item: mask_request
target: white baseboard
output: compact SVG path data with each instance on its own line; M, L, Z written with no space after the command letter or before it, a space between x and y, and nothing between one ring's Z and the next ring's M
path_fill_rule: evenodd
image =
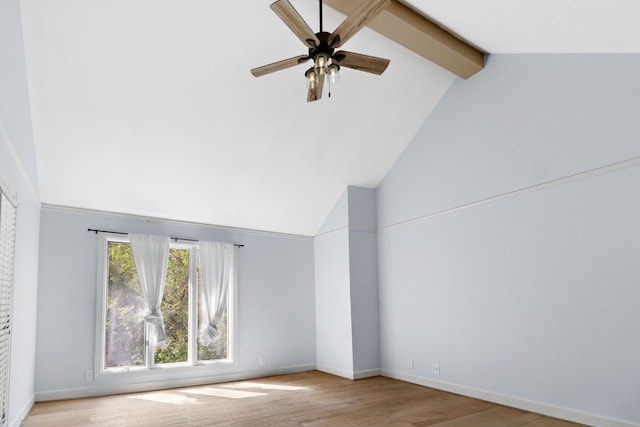
M22 421L26 418L30 411L33 406L35 398L33 393L28 400L22 407L14 417L10 414L10 418L9 425L12 427L20 427Z
M615 419L562 407L556 406L541 402L533 401L516 397L460 385L407 374L390 370L382 369L380 375L432 388L454 393L520 409L570 421L598 427L640 427L640 424L629 421Z
M353 371L344 370L337 368L332 367L325 365L316 365L316 370L327 373L332 375L339 376L344 378L353 380L354 379L353 375Z
M319 371L338 376L352 380L362 379L372 377L379 376L381 371L378 369L374 369L355 371L344 370L324 365L317 365L316 369Z
M221 374L221 375L210 375L201 377L180 379L101 385L96 385L89 387L43 391L35 392L35 402L102 396L117 394L141 392L171 388L196 386L210 384L251 379L316 370L315 364L306 364L268 370L260 370Z
M378 369L371 369L367 370L353 371L353 379L357 380L358 379L370 378L371 377L380 376L382 370Z

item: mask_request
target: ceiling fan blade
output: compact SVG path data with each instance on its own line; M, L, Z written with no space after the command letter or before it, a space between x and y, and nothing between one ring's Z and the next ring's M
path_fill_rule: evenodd
M360 0L360 4L356 8L338 27L331 35L328 40L329 46L336 48L341 46L363 27L387 7L388 7L392 0Z
M389 59L382 58L361 54L341 50L335 53L332 57L332 61L336 62L340 66L350 68L375 74L380 75L385 71L390 62Z
M305 55L301 55L295 57L283 60L270 64L252 69L251 72L255 77L258 77L281 70L301 64L311 59Z
M271 8L306 46L312 48L318 46L320 42L316 35L291 4L288 0L278 0L271 4Z
M317 84L316 85L316 98L317 100L321 98L323 93L323 87L325 79L325 74L323 73L319 75Z
M324 74L319 74L318 80L313 88L310 86L308 91L307 98L307 102L312 102L321 99L322 95L325 76Z
M307 102L312 102L317 100L316 95L316 90L315 86L314 88L309 87L307 95Z

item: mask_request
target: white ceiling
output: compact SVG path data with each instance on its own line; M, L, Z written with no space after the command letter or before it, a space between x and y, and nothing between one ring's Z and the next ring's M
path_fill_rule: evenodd
M346 69L331 98L307 104L303 65L256 79L248 72L251 68L305 53L306 49L269 8L271 1L137 0L21 0L22 15L41 198L44 203L313 236L347 185L376 187L455 78L452 74L366 28L344 45L348 50L392 59L389 68L381 77ZM486 0L412 0L406 2L489 53L572 52L640 52L640 2L633 0ZM290 0L313 29L317 29L317 1ZM344 17L327 9L324 18L325 29L332 30Z

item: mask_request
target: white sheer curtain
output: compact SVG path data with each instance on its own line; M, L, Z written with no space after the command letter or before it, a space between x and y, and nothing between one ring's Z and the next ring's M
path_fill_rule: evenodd
M161 347L166 346L167 341L162 313L160 309L167 269L169 249L169 238L162 236L135 234L129 234L130 242L145 304L144 321L152 326L150 336L150 348L156 346Z
M204 298L206 313L208 324L200 333L200 343L203 345L209 345L218 342L220 338L219 335L218 325L222 318L227 305L227 300L230 277L234 263L234 258L235 252L232 244L216 242L199 242L199 256L201 277L204 293Z

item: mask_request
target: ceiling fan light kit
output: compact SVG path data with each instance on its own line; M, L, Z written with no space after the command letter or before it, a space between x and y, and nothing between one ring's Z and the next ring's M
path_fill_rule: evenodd
M322 96L324 82L327 78L330 87L338 83L340 79L340 70L341 66L380 75L385 71L390 62L386 59L335 49L340 47L349 39L389 5L392 0L362 0L358 7L340 24L333 33L322 31L322 0L319 0L320 16L320 31L315 33L303 19L288 0L278 0L271 4L271 8L308 48L308 54L294 57L253 69L250 72L257 77L305 63L309 60L313 60L314 65L305 72L308 90L307 97L308 102L319 100Z

